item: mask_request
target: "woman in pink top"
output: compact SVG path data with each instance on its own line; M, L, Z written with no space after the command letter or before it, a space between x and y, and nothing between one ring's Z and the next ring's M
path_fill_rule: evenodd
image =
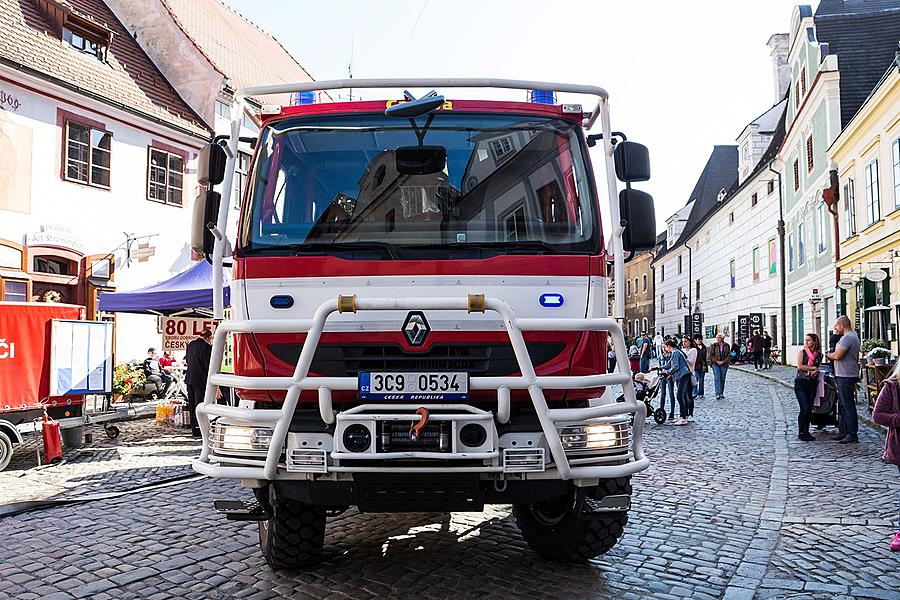
M874 422L887 428L887 433L884 452L882 460L887 463L897 465L900 470L900 361L897 362L890 377L885 382L877 399L872 418ZM900 527L889 545L893 551L900 551ZM898 519L898 528L900 525L900 519Z

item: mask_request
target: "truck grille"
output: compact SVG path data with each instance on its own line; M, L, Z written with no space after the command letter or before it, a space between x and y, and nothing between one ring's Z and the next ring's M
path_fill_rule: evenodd
M452 451L451 430L451 423L447 421L440 421L428 424L421 431L417 440L411 440L409 432L413 422L393 421L379 421L377 425L378 429L378 452L403 452L408 451L445 453Z
M425 352L408 352L398 345L382 344L358 344L352 345L320 344L314 356L310 370L313 374L323 376L356 376L362 371L463 371L475 376L505 376L518 372L518 366L510 343L477 344L435 344ZM527 344L533 365L537 366L552 359L565 349L565 343L544 342ZM268 346L269 351L280 360L292 365L298 360L302 344L284 343L273 343Z

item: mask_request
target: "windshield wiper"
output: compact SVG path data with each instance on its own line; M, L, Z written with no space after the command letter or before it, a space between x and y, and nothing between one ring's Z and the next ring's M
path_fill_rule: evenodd
M296 256L307 254L324 255L329 255L331 251L355 251L376 250L382 253L382 255L391 260L399 260L394 244L378 241L359 241L357 242L328 242L294 243L281 245L263 246L251 249L252 252L269 253L289 252Z
M442 244L410 245L404 246L404 249L414 250L417 249L445 249L458 250L462 249L483 250L495 250L501 252L513 253L532 252L538 251L548 254L558 254L560 249L549 243L538 240L525 240L523 241L483 242L462 242Z

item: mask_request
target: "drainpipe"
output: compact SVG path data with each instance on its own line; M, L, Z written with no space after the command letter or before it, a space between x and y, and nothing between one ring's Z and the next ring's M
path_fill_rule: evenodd
M779 242L779 263L780 297L781 313L780 317L781 323L781 365L787 365L787 337L786 333L787 329L786 318L786 268L785 245L785 229L783 199L782 184L782 177L780 172L772 169L772 161L770 160L767 166L768 170L776 175L778 180L779 217L777 227Z

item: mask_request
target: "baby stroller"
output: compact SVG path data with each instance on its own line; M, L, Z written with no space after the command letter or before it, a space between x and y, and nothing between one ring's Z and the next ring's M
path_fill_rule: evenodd
M666 418L665 410L659 409L654 412L653 401L659 393L661 378L659 372L659 368L655 368L647 373L633 373L633 384L637 401L644 403L646 408L646 416L652 416L657 424L665 423ZM624 395L617 397L617 401L622 402L626 401ZM663 414L660 418L660 412Z
M815 426L819 431L830 425L838 426L838 411L837 390L833 375L829 368L823 366L824 392L824 397L820 399L818 406L814 401L810 420L811 424Z

